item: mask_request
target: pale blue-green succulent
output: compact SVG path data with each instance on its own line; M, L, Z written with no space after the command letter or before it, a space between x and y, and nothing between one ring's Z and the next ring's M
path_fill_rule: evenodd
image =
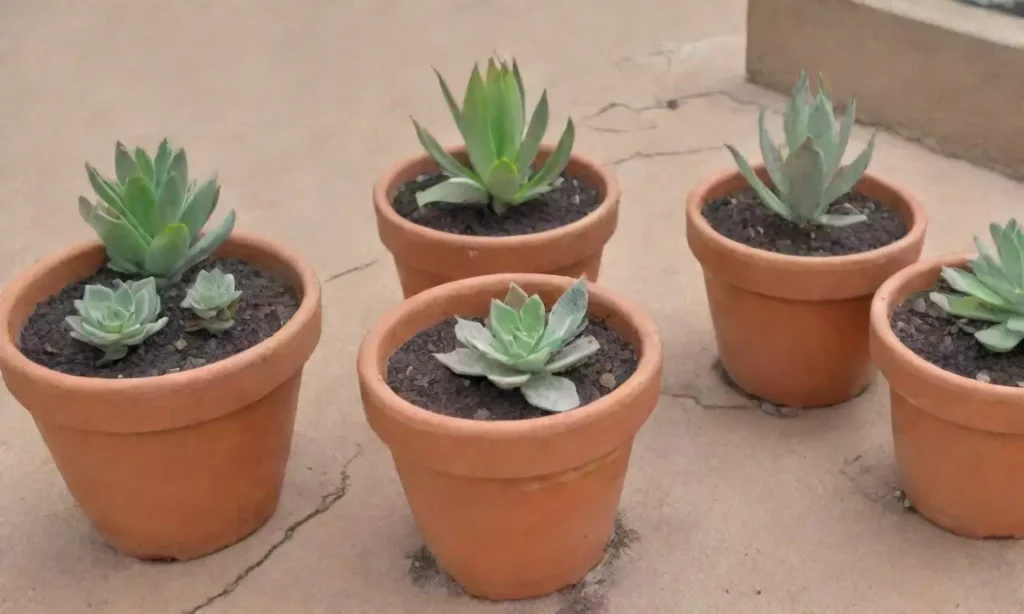
M242 292L235 289L235 280L233 274L226 274L218 267L211 271L201 270L192 286L188 288L186 295L180 306L191 310L196 317L186 322L186 329L190 331L204 329L213 334L220 334L235 324L234 318Z
M115 280L113 289L100 285L89 285L85 287L83 299L73 301L78 315L67 316L65 320L71 329L70 336L102 350L104 354L98 364L104 364L124 358L130 346L139 345L149 337L165 327L168 317L157 318L161 305L154 278L150 277L139 281L127 281Z
M141 148L136 148L133 155L118 141L115 150L116 181L103 176L93 166L86 164L87 176L100 199L94 202L84 197L79 197L79 211L84 220L91 225L104 243L111 270L134 275L146 275L154 277L159 285L176 282L185 271L208 256L227 239L235 224L235 214L233 210L208 233L198 235L217 205L220 189L215 177L202 184L189 180L187 159L184 149L173 150L166 139L161 142L154 159Z
M445 151L432 135L413 120L420 143L450 179L417 193L417 202L421 207L438 201L471 204L489 204L498 213L504 212L508 207L524 203L548 191L569 162L574 140L574 126L570 118L556 146L544 164L535 173L533 166L547 128L549 111L546 90L542 94L527 126L524 87L518 66L514 60L511 67L504 61L495 62L492 58L488 64L485 78L474 65L464 96L462 108L458 106L442 76L437 75L445 101L464 140L470 165L466 166Z
M794 223L845 226L864 221L866 217L861 214L828 214L831 204L855 186L867 169L874 149L874 133L863 151L848 166L841 166L855 118L855 100L851 98L841 121L838 125L823 80L819 75L818 95L811 97L806 73L802 72L784 113L785 153L775 143L765 126L765 110L761 110L759 117L760 146L765 166L775 188L774 192L759 178L745 158L732 145L726 145L735 160L739 170L767 207L780 216Z
M994 223L990 225L990 232L996 248L996 254L986 248L979 237L974 237L979 256L968 263L970 272L957 268L943 267L941 274L943 280L961 295L930 292L930 299L951 316L962 317L995 324L973 334L979 343L991 351L1001 353L1009 352L1024 339L1024 234L1014 218L1003 227Z
M519 389L528 403L540 409L551 412L562 412L578 407L580 400L575 385L570 379L556 375L578 365L601 348L593 336L578 337L587 325L588 296L585 279L580 278L558 299L545 320L545 306L538 295L529 296L513 282L503 302L492 298L487 326L457 317L455 336L466 347L434 356L456 374L473 377L485 377L501 389Z

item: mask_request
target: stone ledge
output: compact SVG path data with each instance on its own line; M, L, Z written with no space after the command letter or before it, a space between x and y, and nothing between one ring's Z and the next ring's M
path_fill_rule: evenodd
M746 74L753 83L789 93L801 69L824 73L838 105L852 95L856 95L859 122L883 126L946 155L961 158L1018 178L1024 178L1024 79L1024 19L944 0L750 0L748 7Z

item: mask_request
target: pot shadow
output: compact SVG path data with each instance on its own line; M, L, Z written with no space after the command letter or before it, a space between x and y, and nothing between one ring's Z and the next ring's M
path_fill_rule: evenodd
M640 538L638 531L625 526L621 512L615 522L613 533L598 564L579 582L559 590L556 594L562 596L566 603L553 614L603 614L607 604L607 591L614 579L618 561ZM466 597L482 601L489 600L472 596L441 568L427 547L423 545L416 549L407 556L409 563L409 575L413 585L420 589L441 591L450 597Z

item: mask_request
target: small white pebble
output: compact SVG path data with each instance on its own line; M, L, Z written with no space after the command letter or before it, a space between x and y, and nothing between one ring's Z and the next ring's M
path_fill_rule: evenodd
M609 389L613 389L616 384L615 376L611 373L603 373L599 378L599 382L602 387Z
M474 414L473 418L477 420L486 420L491 417L491 413L486 409L481 408L477 410Z
M992 379L990 375L985 371L979 371L975 376L975 380L985 383L990 383Z

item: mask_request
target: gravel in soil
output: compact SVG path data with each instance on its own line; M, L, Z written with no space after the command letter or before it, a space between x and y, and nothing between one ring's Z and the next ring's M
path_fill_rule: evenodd
M992 324L949 316L928 298L930 291L950 292L950 288L941 281L935 288L912 295L896 308L891 317L892 330L904 345L916 354L930 363L949 372L988 383L1014 387L1024 383L1024 343L1007 353L997 353L989 351L974 338L974 332L986 328Z
M496 214L490 206L439 202L420 208L416 201L416 194L447 179L441 172L423 175L404 184L398 191L393 201L393 207L402 217L421 226L458 235L494 237L524 235L555 229L580 220L593 211L602 203L597 189L584 185L579 179L563 174L552 189L536 198L519 205L510 207L501 215Z
M516 420L542 417L551 414L527 404L519 390L501 390L484 378L472 378L455 375L431 354L449 352L461 346L454 334L455 318L449 318L417 334L392 355L387 368L386 380L390 388L405 400L421 408L443 415L476 420ZM589 324L582 334L595 336L602 348L581 365L559 374L574 381L583 406L609 393L633 374L638 364L637 356L629 343L599 320L589 318Z
M799 225L784 219L770 210L752 188L746 188L727 197L710 201L702 208L702 214L715 231L730 239L758 249L788 255L817 257L838 256L868 252L892 243L906 235L908 230L904 221L899 215L864 195L857 193L846 193L830 206L829 212L835 214L861 213L867 216L867 221L845 227L837 227L813 225Z
M38 304L23 326L19 342L24 355L38 364L69 375L106 378L131 378L161 375L191 369L226 358L252 347L276 333L295 313L299 304L298 296L291 288L243 261L235 259L218 259L205 262L189 271L179 283L157 289L162 301L159 316L170 318L165 327L134 348L121 360L101 366L96 364L103 354L100 350L70 337L64 317L77 314L72 301L82 298L86 284L101 284L112 288L114 280L124 276L104 267L88 278L67 286L55 295ZM218 268L235 276L236 288L244 292L232 327L217 337L205 331L185 332L185 322L193 313L180 305L188 289L201 269Z

